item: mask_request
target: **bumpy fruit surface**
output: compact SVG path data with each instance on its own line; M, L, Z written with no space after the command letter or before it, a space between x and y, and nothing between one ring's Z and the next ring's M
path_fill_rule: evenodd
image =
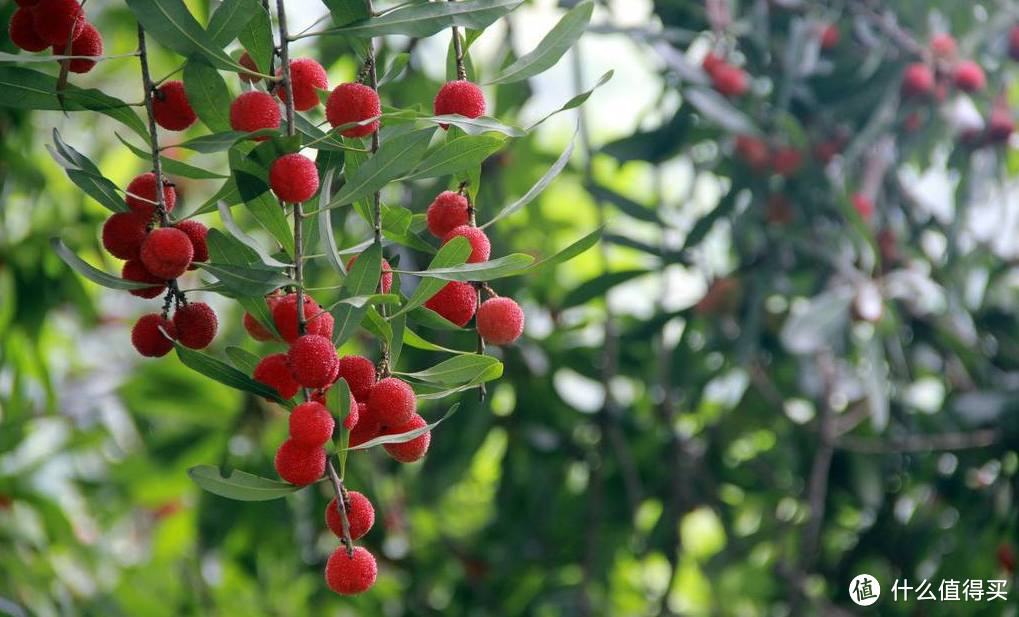
M430 233L437 238L443 238L454 229L469 222L469 204L466 196L452 191L444 191L437 196L427 209L427 223Z
M450 281L437 293L425 303L425 307L437 313L447 320L461 327L467 324L474 315L477 305L477 293L470 284L458 281Z
M383 444L384 449L394 459L402 463L412 463L422 459L427 452L430 444L430 430L411 440L400 443L391 443ZM386 429L385 434L400 434L426 427L427 423L421 416L415 413L407 422L396 426L392 426Z
M150 218L154 215L157 207L156 180L155 173L147 172L135 177L127 186L125 202L131 211ZM174 209L176 202L176 191L174 187L166 182L164 177L163 196L164 204L167 214Z
M288 203L303 203L312 197L319 188L319 179L317 170L313 161L298 153L291 153L283 156L275 160L270 167L269 176L269 182L272 189L279 199Z
M447 82L439 91L434 100L434 115L460 115L469 118L475 118L485 115L486 105L483 93L477 85L465 80ZM448 129L448 124L439 124L444 129Z
M373 586L377 577L377 567L375 559L372 554L362 547L354 547L352 556L348 556L346 548L341 545L328 559L325 572L325 579L330 589L341 595L357 595L367 590Z
M358 83L346 83L338 86L332 91L326 102L326 116L331 126L336 127L352 123L365 121L381 114L381 106L379 97L376 91L368 86ZM352 127L341 132L344 137L362 137L370 135L379 128L379 119L365 125Z
M176 335L174 324L157 313L151 313L142 316L133 327L131 335L132 344L141 355L148 357L161 357L173 349L173 339ZM160 328L167 334L161 333ZM172 338L167 339L167 335Z
M310 484L321 478L325 470L326 462L326 454L321 446L309 447L303 446L289 438L278 448L274 461L275 468L279 476L285 481L295 485L302 486Z
M65 55L97 57L103 55L103 40L100 33L92 24L85 22L82 32L72 43L69 55L64 53L67 46L63 43L52 46L53 55ZM68 70L74 73L88 73L95 65L97 61L84 58L77 58L69 61Z
M270 303L274 323L283 340L292 344L298 337L298 321L296 293L291 293ZM305 293L303 297L303 312L306 323L306 333L319 335L328 338L332 338L333 318L328 312L324 312L314 299Z
M956 67L954 79L956 87L964 92L973 93L982 90L986 84L986 78L983 70L977 62L969 61L960 61Z
M351 540L356 540L362 537L372 528L375 518L374 508L369 500L362 494L356 491L348 491L347 515L349 526L349 532ZM326 507L325 518L328 528L339 538L343 537L341 516L339 512L337 499L334 497Z
M238 58L238 64L251 71L259 72L257 67L254 61L246 51ZM238 75L241 80L247 83L254 83L259 82L263 79L258 76L243 72L238 72Z
M200 222L192 219L189 219L176 224L175 227L186 234L191 242L193 249L192 265L188 269L194 269L194 262L206 262L209 257L207 242L207 238L208 228Z
M467 260L467 263L479 263L487 261L490 257L491 249L490 241L484 231L479 228L466 225L461 225L451 230L443 239L443 245L447 243L456 237L461 236L466 238L470 243L472 250L470 255Z
M41 0L34 8L34 24L37 35L51 45L65 45L70 37L76 39L82 33L86 21L84 12L77 0Z
M308 58L301 58L290 61L290 72L294 97L294 108L299 111L307 111L317 106L320 102L317 91L328 89L328 77L324 68L315 60ZM287 101L286 88L279 86L277 90L278 95L283 102ZM277 78L281 79L283 74L281 70L277 70Z
M129 260L138 258L141 246L148 233L147 227L148 219L133 212L120 212L114 214L107 220L102 229L102 241L104 248L112 255L121 259Z
M353 429L358 424L360 416L360 411L363 405L354 400L353 395L351 395L351 403L349 411L343 421L343 427L349 431Z
M154 275L147 270L140 260L136 260L132 259L125 262L121 273L121 277L126 280L142 283L152 283L151 287L130 290L130 293L138 297L150 299L159 296L165 289L165 281L166 280Z
M912 63L907 66L903 74L902 89L903 95L908 97L917 98L928 96L933 92L934 86L934 75L930 68L925 63Z
M381 380L372 387L367 403L368 414L383 425L388 426L400 425L409 420L416 410L416 400L413 390L410 385L399 379L392 377L388 377Z
M851 202L854 208L860 216L865 222L869 222L872 218L874 213L874 205L868 198L858 193L854 193L851 197Z
M393 280L393 274L391 266L387 260L383 257L382 262L382 268L380 276L380 280L382 289L382 293L389 293L391 289ZM347 261L346 266L348 271L352 268L360 255L353 256Z
M248 333L254 340L261 341L267 341L272 340L276 337L250 314L246 312L243 317L243 326Z
M335 427L335 421L327 408L319 402L309 401L296 406L291 413L289 419L289 429L290 439L300 445L309 447L322 446L332 438L332 434Z
M723 95L730 97L737 97L746 93L748 89L748 79L747 75L741 68L727 64L722 64L715 69L711 75L714 88Z
M353 396L360 402L367 402L370 392L376 381L376 370L374 364L365 357L354 355L339 357L338 366L338 376L346 381Z
M930 46L931 50L935 56L946 59L950 59L954 57L956 53L957 45L954 37L947 33L939 33L932 36L930 42Z
M12 15L8 30L11 41L18 47L23 50L31 52L38 52L43 50L50 46L48 42L40 37L35 30L34 17L34 13L31 9L22 7L16 10Z
M293 342L287 355L289 368L296 381L303 386L311 388L321 388L329 385L335 379L336 375L338 360L335 350L330 339L316 334L309 334L300 337Z
M178 340L184 345L193 349L203 349L209 345L215 337L218 326L218 319L212 308L203 302L191 302L177 309L173 316L173 322L176 329Z
M196 114L190 105L183 83L179 79L166 82L159 87L153 97L153 112L156 123L165 129L173 131L182 131L194 124L197 119Z
M289 370L286 354L279 353L264 357L255 368L252 376L254 380L264 384L276 390L282 399L289 399L295 396L299 390L300 386Z
M154 275L167 279L173 279L184 273L191 262L194 252L193 248L187 234L175 228L169 227L155 229L149 233L141 247L140 258L146 269Z
M243 93L234 100L230 108L230 121L233 131L251 132L263 129L278 129L281 122L281 115L277 101L269 93L254 90ZM267 136L255 138L260 141L267 140Z
M722 58L713 52L708 52L704 58L701 65L703 70L710 76L715 72L715 70L726 63Z
M512 299L505 297L496 297L486 301L478 308L476 321L478 332L484 340L492 344L501 345L512 343L522 334L524 325L524 313L518 304Z
M364 443L379 436L381 431L381 426L376 422L371 421L367 413L367 407L363 404L359 404L358 409L359 418L357 423L350 431L349 442L349 446L353 447Z

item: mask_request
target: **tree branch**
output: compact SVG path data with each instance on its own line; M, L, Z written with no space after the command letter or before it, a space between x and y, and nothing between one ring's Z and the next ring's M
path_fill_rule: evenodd
M958 432L922 435L913 435L885 440L848 436L843 436L834 443L839 449L868 454L892 454L899 453L948 451L983 448L999 443L1003 435L998 429L982 429L970 432Z

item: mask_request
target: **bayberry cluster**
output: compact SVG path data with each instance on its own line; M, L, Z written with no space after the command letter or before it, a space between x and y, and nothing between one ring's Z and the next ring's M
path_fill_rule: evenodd
M148 172L135 177L126 189L127 211L113 214L102 228L102 245L112 256L125 260L122 270L122 279L141 283L151 283L151 286L130 290L131 295L151 299L168 292L161 314L150 313L138 320L132 332L132 342L140 354L151 357L163 356L173 348L173 339L193 349L202 349L208 346L215 336L218 325L216 314L206 303L189 302L176 285L176 279L199 262L207 261L206 226L196 220L185 220L171 225L166 215L175 208L177 197L175 187L164 180L162 188L162 213L158 202L156 173ZM171 305L175 308L172 320L168 318Z
M103 39L97 29L86 19L84 11L77 0L18 0L19 7L12 15L8 30L11 41L20 49L30 52L39 52L49 48L56 56L78 56L68 62L69 72L86 73L97 63L93 59L103 55Z

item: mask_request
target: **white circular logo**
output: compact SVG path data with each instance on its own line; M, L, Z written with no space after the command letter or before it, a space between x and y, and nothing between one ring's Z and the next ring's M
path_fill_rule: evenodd
M878 599L880 595L880 585L876 577L866 574L859 574L851 582L849 586L849 593L851 598L857 605L864 606L868 606L874 604Z

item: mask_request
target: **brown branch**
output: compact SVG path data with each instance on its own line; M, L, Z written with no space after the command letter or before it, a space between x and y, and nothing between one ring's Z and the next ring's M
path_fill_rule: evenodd
M455 27L451 27L455 56L457 79L461 81L467 81L467 76L466 69L464 63L464 53L461 38L460 40L459 28ZM448 0L450 3L456 0Z
M353 557L353 545L350 533L350 526L347 509L349 505L349 501L347 492L340 477L339 476L333 463L332 457L327 457L327 472L336 495L337 505L341 520L342 532L341 542L346 546L348 557Z

